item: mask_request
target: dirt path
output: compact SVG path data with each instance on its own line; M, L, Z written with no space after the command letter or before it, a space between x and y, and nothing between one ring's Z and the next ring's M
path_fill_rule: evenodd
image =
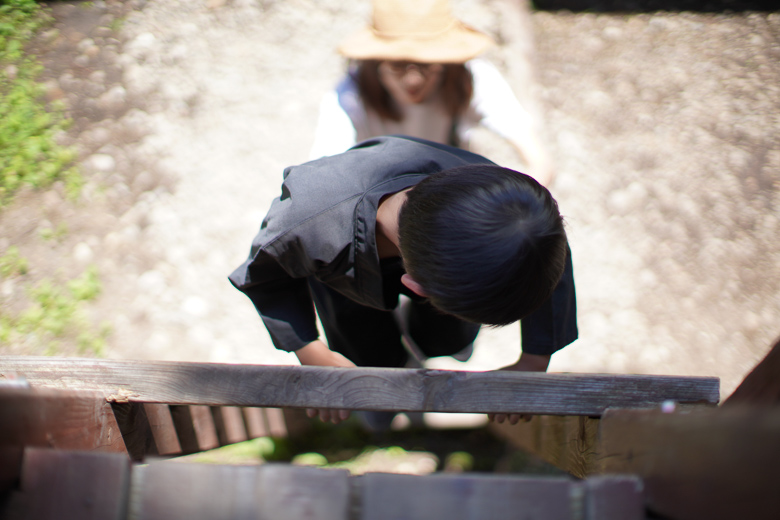
M489 56L508 75L521 98L538 97L559 171L554 191L566 216L574 252L582 339L555 356L551 370L717 375L727 394L780 333L780 144L776 133L780 108L780 18L776 15L609 15L536 13L532 16L538 85L518 80L527 76L526 48L515 48L499 3L455 2L457 13L511 45ZM105 291L93 309L94 317L112 323L109 357L294 364L294 356L275 351L249 302L229 285L225 276L242 261L261 218L279 186L283 167L307 160L319 98L336 80L344 64L332 50L340 39L368 19L368 2L243 0L219 1L136 0L124 4L92 2L86 8L55 4L61 23L56 48L71 61L51 75L50 95L63 95L80 114L70 138L80 145L86 169L94 174L85 194L90 208L70 211L55 189L47 193L58 216L74 219L71 236L46 254L75 263L96 262L105 282ZM517 326L482 334L469 369L486 369L508 364L518 354ZM0 222L6 229L22 215L35 194L24 197ZM128 10L120 32L112 20ZM464 366L435 362L434 367Z

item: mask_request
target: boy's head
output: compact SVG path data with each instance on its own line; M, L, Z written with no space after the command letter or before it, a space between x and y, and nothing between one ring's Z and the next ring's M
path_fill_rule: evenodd
M399 245L407 273L419 284L434 306L442 311L472 322L495 325L506 325L527 316L549 298L563 273L567 251L567 241L562 219L555 201L547 190L529 176L495 165L469 165L436 173L422 181L409 191L399 216Z

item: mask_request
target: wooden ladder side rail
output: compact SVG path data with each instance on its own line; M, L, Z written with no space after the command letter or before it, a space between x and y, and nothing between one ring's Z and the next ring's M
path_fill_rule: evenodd
M644 518L641 480L630 476L596 477L582 481L564 477L534 477L511 475L441 474L422 476L378 473L351 477L347 471L272 464L257 466L228 466L158 462L143 466L131 465L127 458L115 455L26 448L21 481L4 506L0 503L0 517L9 519L108 520L158 520L232 518L273 518L279 520L373 520L446 518L450 520L480 520L484 518L516 518L519 512L525 520L640 520Z
M734 406L726 408L696 408L665 413L660 410L629 410L609 409L601 418L541 416L517 425L492 425L490 429L512 443L581 478L602 474L619 473L635 474L644 480L647 508L662 516L679 520L748 518L773 520L780 517L780 497L777 492L780 463L780 408Z
M426 412L517 413L560 415L600 416L607 408L651 408L666 400L682 403L717 403L719 396L718 378L631 375L528 373L504 371L490 372L366 368L346 369L323 367L211 364L205 363L113 361L106 360L21 357L2 357L0 361L0 377L7 372L17 372L36 387L82 389L102 392L111 402L134 402L185 405L316 408Z

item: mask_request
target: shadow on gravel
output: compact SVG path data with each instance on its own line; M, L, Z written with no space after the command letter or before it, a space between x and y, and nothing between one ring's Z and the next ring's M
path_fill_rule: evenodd
M685 11L717 13L722 12L735 12L758 11L769 12L780 11L780 4L775 0L533 0L534 9L544 11L567 10L574 12L644 12L667 11L676 12Z

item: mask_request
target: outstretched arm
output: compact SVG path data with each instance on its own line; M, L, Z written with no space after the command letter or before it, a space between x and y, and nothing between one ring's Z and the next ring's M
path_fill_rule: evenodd
M316 340L301 348L294 352L302 365L324 366L337 367L355 367L356 365L341 354L330 350L326 344L320 340ZM350 410L326 409L307 409L307 415L312 418L319 415L320 419L325 422L329 421L336 424L350 417Z

